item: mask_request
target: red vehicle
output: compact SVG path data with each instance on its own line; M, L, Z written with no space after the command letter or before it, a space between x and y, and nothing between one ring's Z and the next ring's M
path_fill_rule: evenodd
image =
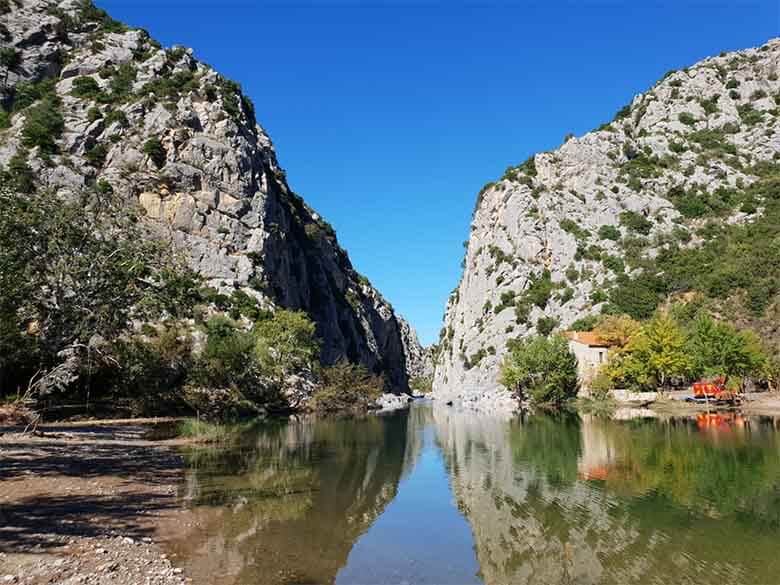
M724 402L735 403L739 402L739 393L727 389L726 384L726 379L723 377L717 377L710 381L700 381L693 384L693 388L694 400L698 401L713 402Z

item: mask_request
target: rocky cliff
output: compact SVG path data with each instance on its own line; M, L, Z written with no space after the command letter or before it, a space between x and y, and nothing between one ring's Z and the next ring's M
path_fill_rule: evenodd
M778 259L771 246L778 233L775 218L778 189L780 75L780 41L774 39L763 46L709 58L683 70L671 72L645 93L637 96L609 123L581 137L569 137L558 150L537 154L482 189L476 203L460 283L448 299L433 390L440 396L466 400L501 397L498 370L509 339L569 329L576 320L605 311L628 313L643 319L660 303L677 294L701 292L731 318L739 319L777 341ZM751 245L764 246L756 255L744 254L746 265L725 268L718 259L735 259ZM723 308L737 296L729 311Z
M227 296L239 290L259 300L263 305L305 310L315 322L323 344L322 359L327 365L344 358L384 374L394 389L407 389L407 361L421 352L414 334L366 279L355 271L330 225L289 188L268 134L256 123L254 107L237 85L193 57L192 50L176 47L165 50L144 31L126 27L87 2L72 0L0 0L0 78L2 85L0 120L0 166L33 178L38 189L47 189L62 197L86 189L109 190L125 198L129 209L139 205L158 237L172 238L207 284ZM41 122L43 136L30 136L30 118Z

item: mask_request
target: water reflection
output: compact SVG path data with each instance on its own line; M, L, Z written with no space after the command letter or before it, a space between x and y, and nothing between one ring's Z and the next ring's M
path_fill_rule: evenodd
M473 528L481 569L486 583L773 583L780 582L780 561L775 551L780 530L780 442L771 420L757 418L724 420L719 426L703 425L701 420L636 420L625 422L570 415L528 417L507 422L475 419L473 415L439 408L434 412L438 435L450 469L458 504L465 512Z
M401 413L383 417L370 417L352 421L301 419L260 426L242 435L237 444L217 449L194 449L187 454L187 496L193 507L197 525L172 545L174 554L184 560L190 574L203 583L329 583L345 563L353 544L395 496L399 480L409 464L415 461L414 443L407 449L407 417Z
M186 493L196 522L170 544L198 583L236 584L273 583L503 583L780 583L780 556L775 552L780 535L780 435L773 419L728 414L686 418L631 418L624 412L619 421L569 414L498 419L442 406L417 405L408 412L353 420L294 420L263 425L246 431L231 446L189 450Z

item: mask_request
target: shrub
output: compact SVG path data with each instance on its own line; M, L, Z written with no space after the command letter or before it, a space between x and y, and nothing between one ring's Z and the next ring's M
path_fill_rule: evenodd
M640 214L632 211L625 211L620 214L619 219L620 223L631 231L644 235L648 235L650 233L653 223Z
M570 327L570 330L575 331L592 331L599 319L598 315L588 315L588 316L580 318L573 322Z
M568 218L567 218L560 221L559 224L560 228L568 233L572 234L577 240L587 239L589 235L588 231L583 229L574 221Z
M316 334L316 326L304 312L279 309L269 318L262 319L255 324L253 332L256 339L255 350L264 373L273 377L281 384L289 373L311 370L319 362L320 346Z
M10 70L14 69L21 64L21 55L18 51L11 47L0 48L0 66L8 68Z
M123 100L131 94L133 84L137 75L137 71L134 65L130 62L126 62L121 65L114 71L109 83L109 87L111 91L111 100L115 102Z
M546 307L554 288L554 285L551 279L551 274L549 270L544 270L540 275L532 277L529 287L525 292L523 296L526 301L542 309Z
M59 111L59 103L57 99L46 98L37 105L28 109L25 115L25 121L22 131L22 143L26 148L39 147L42 153L51 154L57 152L56 140L61 136L64 130L64 120Z
M691 113L687 112L681 112L678 116L679 121L684 124L690 126L694 126L696 123L696 119Z
M100 109L96 107L91 107L87 113L87 118L90 123L95 121L103 117L103 115Z
M37 101L44 98L48 98L55 101L57 100L55 89L55 79L50 79L35 83L21 82L15 86L13 96L13 112L18 112L28 107Z
M115 123L117 123L123 127L127 127L129 124L128 120L125 114L120 110L110 110L105 117L105 122L106 126L110 126Z
M750 99L753 101L759 100L767 97L767 93L765 90L761 89L757 89L751 94Z
M322 374L322 386L316 390L309 403L311 408L316 411L326 413L345 411L356 411L365 410L372 407L376 400L381 394L384 387L384 381L382 377L373 375L362 366L342 361L331 367L324 368Z
M550 317L546 316L542 316L537 320L536 327L538 333L543 336L547 336L558 326L559 322L557 319Z
M601 239L616 241L620 240L621 234L620 230L616 227L612 225L604 225L599 228L598 234Z
M607 293L600 289L596 289L591 293L590 298L592 304L599 304L607 301L608 297Z
M430 394L432 391L432 384L433 380L431 376L419 376L411 378L409 385L412 390L422 394Z
M717 103L719 96L715 95L708 99L702 99L698 102L708 116L718 112L718 108Z
M569 350L567 341L561 336L548 337L537 337L511 344L510 352L506 357L501 368L501 383L509 389L515 392L522 398L530 398L534 403L559 405L576 396L578 387L577 360Z
M624 263L622 259L616 256L603 256L602 259L602 263L606 269L612 270L615 273L622 273L625 271L625 267Z
M762 121L764 115L762 111L756 109L750 104L744 104L737 107L740 118L743 122L749 126L756 125Z
M100 30L105 32L120 33L127 30L126 26L110 17L105 10L96 7L91 0L81 0L79 4L78 20L80 24L93 22L98 24Z
M144 143L143 152L149 157L158 169L163 167L165 165L167 156L166 152L158 138L151 138Z
M84 155L88 163L89 164L94 167L99 168L103 166L108 152L107 148L101 144L97 144L92 148L86 151Z
M516 323L521 324L527 324L532 308L530 304L526 301L520 301L516 302L515 307L515 315Z
M96 99L101 92L101 90L97 82L93 77L87 76L82 76L75 79L73 82L71 93L74 97L85 99Z
M251 334L241 329L234 321L223 315L215 315L209 319L205 325L207 336L207 341L197 364L196 379L201 383L214 388L241 387L252 383L253 375L256 371L254 350L255 346L255 339Z
M34 174L27 162L27 152L23 150L19 150L9 161L8 167L5 173L8 185L15 191L20 193L29 194L35 190Z

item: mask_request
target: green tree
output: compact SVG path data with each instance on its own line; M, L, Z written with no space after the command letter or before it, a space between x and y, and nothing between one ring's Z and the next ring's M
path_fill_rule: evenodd
M320 347L315 330L315 325L304 312L278 309L271 318L258 321L253 330L256 339L255 351L265 374L270 375L281 383L288 373L313 369L319 360Z
M175 264L161 242L149 238L125 204L107 194L99 196L93 192L86 192L70 201L60 199L50 193L21 194L6 188L0 188L0 314L5 332L24 332L26 343L35 344L36 351L22 363L0 362L5 381L12 388L26 385L26 377L39 370L58 388L78 378L79 357L85 353L91 356L97 340L111 341L127 331L130 317L144 318L151 315L137 309L147 297L163 294L166 289L165 269L175 270ZM0 355L11 356L13 347L0 347Z
M716 321L703 312L695 321L687 346L693 361L693 374L697 377L723 376L729 378L742 378L761 375L767 363L767 359L755 334L745 331L739 331L729 324Z
M687 351L685 336L676 321L667 315L658 314L645 324L632 336L622 352L606 368L607 373L616 382L639 389L654 389L658 387L666 388L672 378L684 376L691 371L692 363Z
M313 410L321 412L356 411L369 409L380 395L385 384L383 378L372 374L363 366L342 361L328 368L324 368L322 372L322 384L313 396L310 405Z
M245 387L251 385L258 371L254 350L255 341L252 335L239 327L237 323L226 316L219 314L211 317L206 323L207 341L198 364L197 381L206 385L220 388L231 387Z
M501 383L509 389L516 392L523 398L530 398L534 403L558 405L571 398L575 397L578 389L577 360L570 351L566 339L561 336L537 337L511 344L510 352L505 358L501 368Z

